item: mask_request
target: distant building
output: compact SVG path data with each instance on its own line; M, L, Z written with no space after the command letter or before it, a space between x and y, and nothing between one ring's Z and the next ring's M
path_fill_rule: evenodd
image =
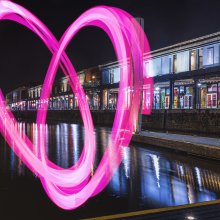
M150 60L148 54L144 54L144 60L143 58L145 72L154 78L154 88L153 109L220 109L220 32L212 34L152 51ZM118 90L120 78L120 67L117 62L114 62L83 70L78 73L79 79L84 88L89 105L91 110L112 110L116 109L118 96ZM9 107L13 110L30 110L39 108L40 104L39 99L41 91L41 85L33 87L21 87L7 94L7 102ZM49 109L78 109L78 100L72 92L68 83L68 79L64 77L54 83L49 101Z
M12 91L6 95L6 101L11 110L27 110L27 104L28 96L27 92L28 88L29 87L23 86Z

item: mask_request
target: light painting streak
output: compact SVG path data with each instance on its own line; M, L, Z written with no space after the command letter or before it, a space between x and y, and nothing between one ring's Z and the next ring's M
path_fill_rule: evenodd
M91 197L101 192L111 179L122 160L122 151L130 142L134 128L138 117L138 113L143 90L142 89L144 81L146 91L143 95L147 101L142 109L142 113L149 114L151 110L153 80L144 75L143 60L143 54L150 52L149 44L145 35L140 26L134 18L126 12L118 8L103 6L97 6L83 13L77 20L72 23L63 35L59 42L42 22L25 8L10 1L0 1L0 20L11 20L20 24L29 29L40 38L52 53L52 58L43 84L41 96L39 102L42 106L38 109L37 120L37 130L38 137L37 146L34 146L24 132L18 129L17 121L7 107L3 95L0 91L0 129L1 133L9 145L30 170L36 174L40 179L45 190L50 199L58 206L67 210L75 209L84 203ZM65 52L65 50L71 40L80 30L87 26L95 26L100 28L107 33L113 45L118 61L120 67L120 80L118 102L110 140L101 161L92 176L96 144L95 145L94 127L91 115L84 91L80 83L75 70ZM45 125L48 106L48 101L57 70L60 65L65 75L69 77L69 83L75 96L77 97L81 114L85 129L84 146L82 153L79 159L73 166L68 169L64 169L53 163L48 159L45 146L46 136L46 129ZM37 153L33 151L37 148Z

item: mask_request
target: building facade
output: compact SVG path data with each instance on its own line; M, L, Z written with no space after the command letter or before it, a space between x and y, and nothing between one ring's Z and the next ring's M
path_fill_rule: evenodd
M9 106L12 111L21 110L27 110L27 101L29 97L29 95L27 93L28 90L26 89L30 86L22 86L10 92L6 95L6 102L8 106Z
M151 52L151 57L147 54L143 54L144 69L146 74L154 78L153 109L220 109L220 32L219 32L157 50ZM79 80L85 91L89 106L91 110L115 110L117 107L118 91L120 79L120 67L117 62L114 62L83 70L78 73ZM77 97L73 94L69 85L67 76L55 81L49 100L43 100L48 102L49 110L78 110L78 102ZM31 87L20 87L7 94L6 98L8 106L13 110L35 110L39 108L41 104L39 98L41 93L42 85Z

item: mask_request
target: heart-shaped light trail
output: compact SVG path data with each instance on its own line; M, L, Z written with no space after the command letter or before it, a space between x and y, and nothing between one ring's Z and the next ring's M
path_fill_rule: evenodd
M53 54L43 85L40 99L41 107L37 113L38 142L38 146L33 146L33 144L23 132L19 131L17 123L13 115L6 106L3 94L0 91L0 129L1 133L9 145L32 172L36 173L41 180L43 187L50 198L57 206L68 210L77 208L91 197L102 191L111 179L115 171L118 167L122 159L122 149L128 145L131 139L135 124L137 120L139 108L142 93L143 79L152 88L152 78L144 78L143 63L143 53L149 52L149 47L148 42L144 33L140 26L132 16L120 9L112 7L102 6L98 6L88 10L84 13L74 22L70 26L63 35L59 42L42 22L26 9L10 1L0 1L0 20L11 20L19 23L29 29L39 37ZM95 156L95 142L93 122L84 91L80 83L75 70L65 52L66 47L79 30L87 26L96 26L104 30L111 40L116 53L120 69L120 81L118 101L110 140L101 161L93 176L91 173ZM45 124L48 105L48 101L56 73L59 65L60 65L65 75L69 77L69 83L76 97L78 98L80 110L85 129L84 147L82 153L78 162L68 169L64 169L49 161L45 149ZM152 89L148 90L148 99L152 100ZM151 109L151 103L144 112L149 114ZM34 154L34 148L39 150Z

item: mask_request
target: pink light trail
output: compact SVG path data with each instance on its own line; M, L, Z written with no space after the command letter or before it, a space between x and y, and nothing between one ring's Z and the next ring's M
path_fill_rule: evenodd
M29 29L40 38L52 53L52 58L45 77L40 98L41 106L37 114L38 144L35 148L27 135L18 129L17 121L6 105L4 97L0 90L0 132L14 152L20 157L27 167L39 177L46 192L50 199L58 206L67 210L75 209L84 203L91 197L102 191L109 182L122 160L122 149L128 146L137 121L140 103L143 91L143 82L145 85L142 113L146 114L150 114L151 109L153 80L144 73L143 60L143 54L150 52L149 44L143 30L135 19L125 11L117 8L105 6L98 6L90 9L83 13L77 20L73 22L65 32L59 42L56 39L47 27L36 17L30 12L21 6L10 1L0 1L0 20L11 20L20 24ZM120 68L120 80L118 102L110 140L101 161L93 176L92 171L95 154L96 146L94 134L94 127L91 115L84 91L80 83L75 70L65 52L65 50L71 40L82 28L88 26L95 26L100 28L105 31L111 40L117 57ZM79 106L85 130L85 138L83 151L78 162L68 169L64 169L51 162L46 155L45 146L45 125L48 106L48 101L57 70L60 65L65 75L69 77L69 83L76 97L78 98ZM39 150L34 154L34 148Z

